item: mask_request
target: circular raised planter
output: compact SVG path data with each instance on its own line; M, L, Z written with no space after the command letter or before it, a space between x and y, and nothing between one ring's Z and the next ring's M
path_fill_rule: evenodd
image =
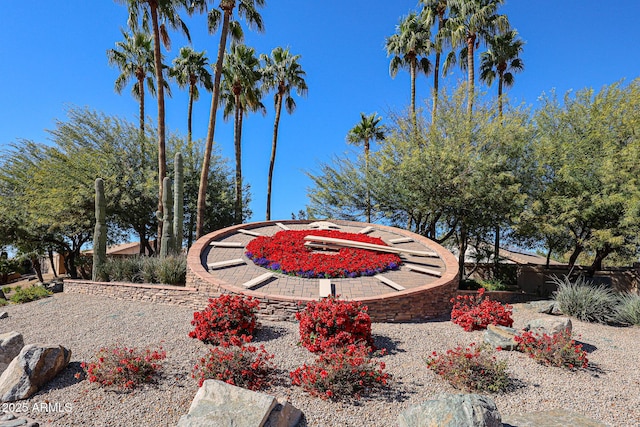
M294 319L294 315L305 303L332 294L342 299L359 301L368 306L372 321L404 321L421 320L440 316L450 311L450 299L454 297L458 286L457 261L449 251L425 237L397 228L380 225L338 220L324 221L293 221L251 222L219 230L202 237L191 247L187 260L187 285L209 296L230 293L249 295L261 301L260 317L275 319ZM402 258L403 262L399 269L386 271L376 275L351 278L312 279L283 274L256 265L245 254L245 246L258 235L269 236L286 229L297 230L308 230L311 237L316 229L334 229L342 232L364 234L382 239L390 249L403 251ZM329 242L330 250L325 252L330 254L332 249L337 250L333 242ZM316 248L323 242L315 241L315 250L326 250ZM342 242L337 245L351 244Z

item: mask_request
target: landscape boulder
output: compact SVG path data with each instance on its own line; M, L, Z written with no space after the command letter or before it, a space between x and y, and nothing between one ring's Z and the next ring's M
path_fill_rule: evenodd
M20 352L24 346L24 342L22 334L14 331L0 334L0 374L5 371L11 362Z
M572 331L572 323L570 318L564 317L560 317L558 318L555 317L551 318L536 319L527 321L523 329L538 335L542 335L544 334L551 335L565 331L567 331L570 336Z
M517 344L514 338L517 334L516 329L498 325L489 324L484 333L484 342L490 345L494 348L500 348L504 350L512 351L517 349Z
M71 351L61 346L31 344L23 347L19 354L12 361L0 377L0 401L9 402L27 398L34 394L44 385L51 380L68 365L71 355Z
M398 427L425 427L429 426L448 427L502 427L501 417L493 400L488 397L476 394L443 394L437 396L433 399L407 409L398 416Z

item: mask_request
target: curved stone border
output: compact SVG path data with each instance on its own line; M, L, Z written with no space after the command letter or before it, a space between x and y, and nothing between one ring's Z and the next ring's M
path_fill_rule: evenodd
M458 263L454 256L446 249L427 238L401 229L375 224L375 228L409 237L435 251L445 266L442 276L434 282L410 289L369 297L354 299L361 302L369 307L369 313L373 321L382 322L396 322L428 319L448 314L451 308L450 299L455 296L458 286ZM259 315L264 318L279 320L295 320L295 314L306 303L317 299L268 294L251 290L220 280L206 270L205 254L210 242L224 238L237 232L241 229L249 230L266 226L277 225L275 221L244 224L229 227L207 234L193 244L187 256L187 274L186 285L210 296L226 293L242 294L256 298L261 302ZM331 220L335 223L343 226L364 227L370 224L349 221ZM315 221L278 221L282 224L308 224Z

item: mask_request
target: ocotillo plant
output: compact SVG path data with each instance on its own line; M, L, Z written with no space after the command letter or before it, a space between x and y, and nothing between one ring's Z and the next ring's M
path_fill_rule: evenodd
M173 205L171 185L171 181L169 177L165 177L163 180L163 198L164 214L157 213L158 219L163 222L163 230L161 238L160 257L164 258L171 254L174 248L173 239L172 214Z
M174 207L173 224L175 252L177 254L181 253L182 247L183 226L184 212L183 202L184 186L183 163L181 153L176 153L174 161L175 176L174 179Z
M106 261L106 242L107 238L106 217L106 204L104 192L104 184L102 178L97 178L95 182L95 214L96 222L94 231L93 252L92 280L96 281L100 279L100 270Z

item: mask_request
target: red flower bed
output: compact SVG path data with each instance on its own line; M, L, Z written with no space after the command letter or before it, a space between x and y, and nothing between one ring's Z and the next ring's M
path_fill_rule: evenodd
M305 278L339 278L365 276L371 276L389 270L397 269L401 263L399 256L395 254L382 253L369 250L350 248L341 248L338 252L326 253L318 253L304 246L304 237L310 235L343 239L380 245L387 245L380 239L360 234L348 233L330 230L283 230L272 236L260 236L252 240L246 247L246 255L256 264L262 267Z
M485 330L489 324L500 325L510 327L514 324L511 317L512 309L511 305L504 305L497 301L490 300L484 296L485 288L479 288L477 296L459 295L454 299L453 298L449 301L454 304L451 314L451 318L452 322L463 327L465 331Z

